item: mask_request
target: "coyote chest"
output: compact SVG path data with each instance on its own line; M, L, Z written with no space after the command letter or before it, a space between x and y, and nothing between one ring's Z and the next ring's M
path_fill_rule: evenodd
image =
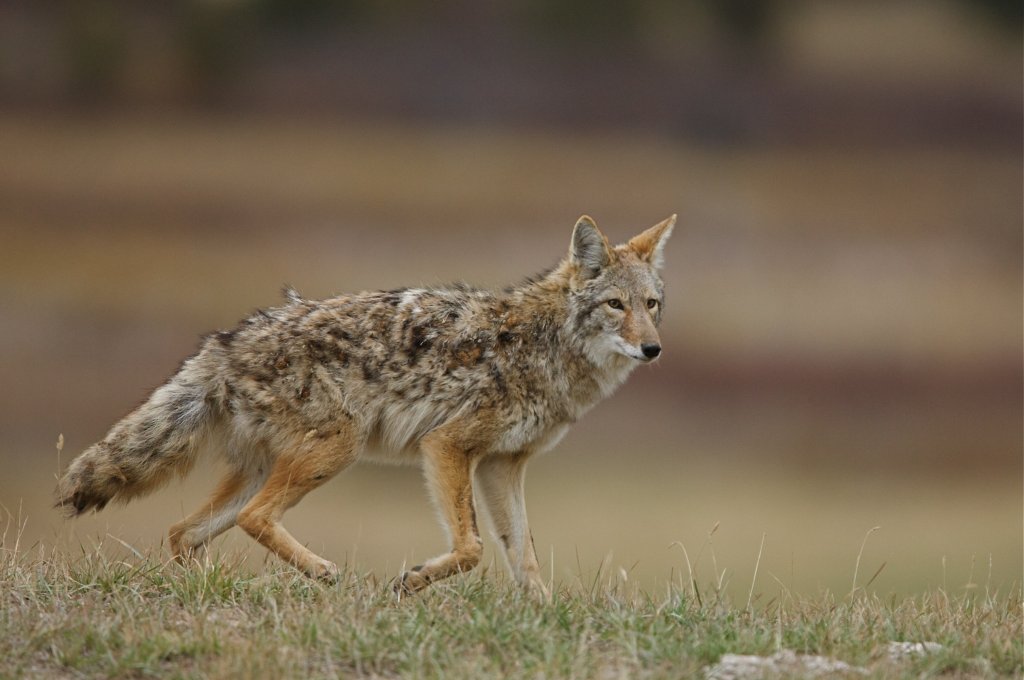
M539 425L531 427L531 423L516 423L497 441L494 449L496 453L511 453L525 450L534 453L542 453L551 449L568 433L569 423L556 423L552 425Z

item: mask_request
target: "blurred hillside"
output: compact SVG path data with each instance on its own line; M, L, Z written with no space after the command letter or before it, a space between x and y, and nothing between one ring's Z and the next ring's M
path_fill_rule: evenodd
M1004 144L1020 138L1018 67L1022 12L1020 3L1001 0L961 0L957 2L839 2L720 0L644 0L624 3L571 0L448 0L428 5L400 0L281 0L154 2L105 0L47 3L13 0L0 8L0 100L10 105L167 107L200 105L230 111L318 112L425 119L451 124L522 123L638 129L713 144L832 142L862 143Z
M650 585L680 564L673 540L699 545L714 522L722 521L719 559L747 579L762 531L769 534L766 565L793 587L849 587L849 569L863 531L880 524L875 564L889 563L877 587L911 591L947 578L963 584L974 561L993 556L995 583L1020 582L1022 551L1022 121L1020 3L945 2L444 2L427 11L405 2L88 2L56 5L15 1L0 5L0 256L0 504L27 519L26 543L105 534L148 545L207 492L205 474L163 494L67 527L47 508L58 461L52 443L64 433L64 464L170 374L206 331L229 327L254 308L277 305L285 282L308 296L461 280L498 287L546 267L564 254L575 217L588 212L617 241L677 211L681 224L668 249L665 357L580 423L555 453L534 462L529 489L538 549L566 567L576 553L589 570L611 551ZM297 536L338 556L356 554L373 568L431 554L441 541L415 470L348 472L288 515ZM386 485L400 490L384 509L378 501Z

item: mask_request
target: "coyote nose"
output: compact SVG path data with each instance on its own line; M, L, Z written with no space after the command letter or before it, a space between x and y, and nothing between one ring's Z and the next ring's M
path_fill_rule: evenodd
M641 345L641 350L645 357L652 359L658 357L661 351L660 345L653 343L645 343Z

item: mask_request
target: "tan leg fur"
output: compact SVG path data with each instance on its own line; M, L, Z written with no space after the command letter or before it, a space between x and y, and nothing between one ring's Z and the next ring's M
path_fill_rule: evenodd
M298 542L280 523L285 511L295 505L310 491L321 485L355 460L358 446L351 431L343 430L332 436L323 437L311 432L290 452L279 457L273 465L265 485L245 506L238 515L237 522L242 529L276 555L313 578L330 579L336 577L339 570L335 564L318 556Z
M517 582L542 598L550 597L542 578L533 540L528 525L525 501L524 482L528 454L515 455L496 455L483 459L476 468L477 489L489 515L495 538L503 548L508 565Z
M451 551L428 561L404 573L395 583L395 589L400 595L414 593L435 582L472 569L479 563L483 549L478 530L473 499L472 478L477 459L473 452L458 443L452 434L458 429L447 425L427 435L421 442L428 488L449 534L452 546Z
M186 561L215 537L235 525L238 513L244 505L258 490L262 482L262 478L253 478L242 471L233 471L224 477L206 504L188 517L172 526L169 532L170 547L175 558L182 562Z

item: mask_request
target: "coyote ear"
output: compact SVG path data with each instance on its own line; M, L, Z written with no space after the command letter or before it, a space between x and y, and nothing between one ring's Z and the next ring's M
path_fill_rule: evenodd
M668 218L644 231L630 240L627 245L644 261L648 262L656 269L660 269L663 264L663 250L678 217L674 214Z
M570 261L579 267L581 273L584 278L594 278L610 261L610 249L607 239L598 229L592 218L584 214L579 219L574 228L570 250Z

